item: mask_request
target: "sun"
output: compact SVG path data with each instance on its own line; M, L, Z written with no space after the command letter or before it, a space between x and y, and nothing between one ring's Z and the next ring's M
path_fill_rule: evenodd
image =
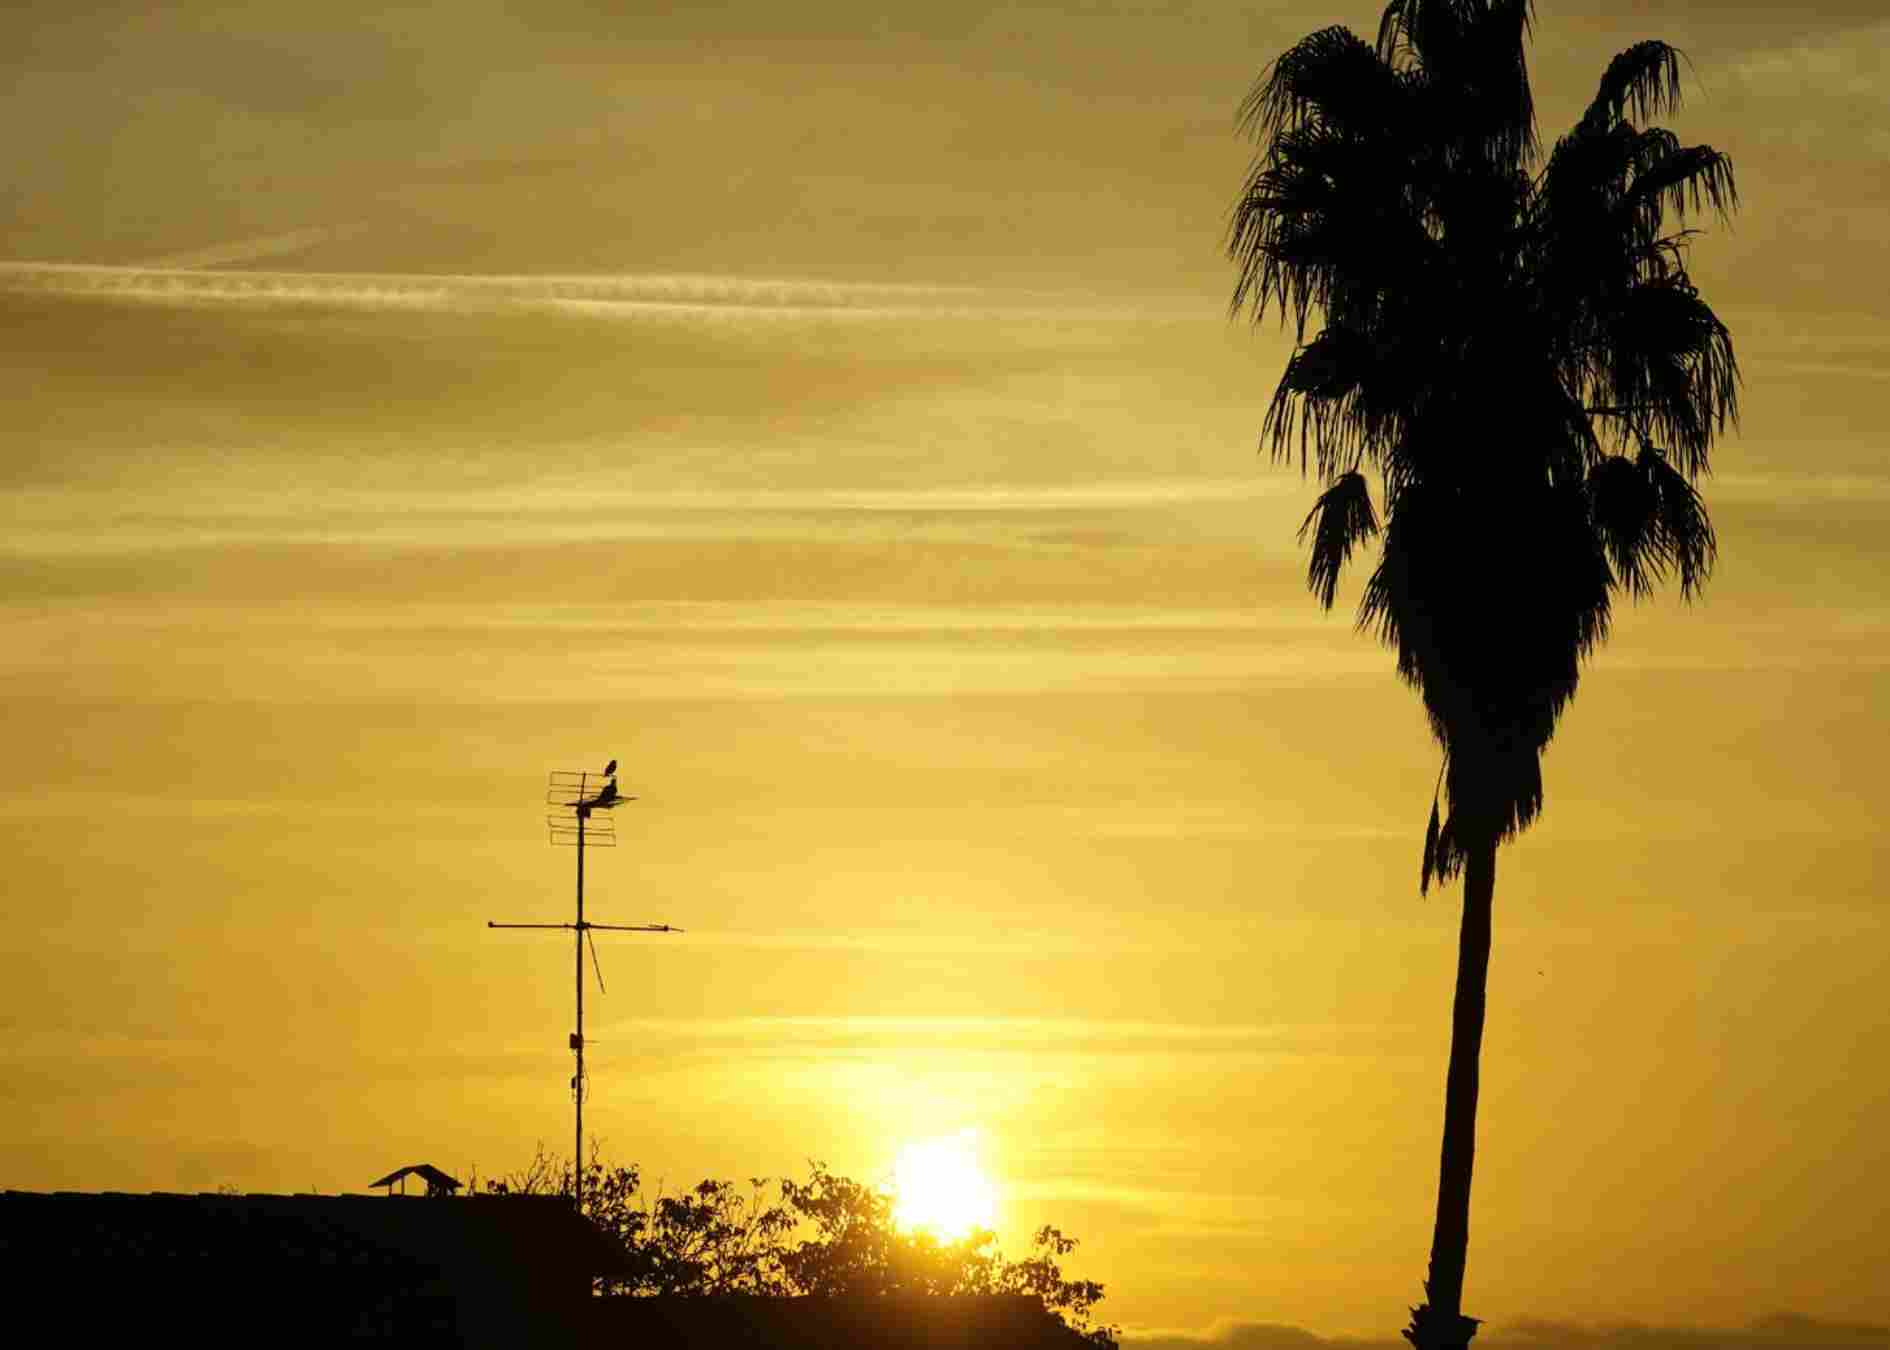
M994 1189L979 1163L975 1131L965 1130L958 1133L910 1143L900 1153L894 1165L894 1219L907 1230L923 1229L948 1242L960 1240L975 1230L993 1228L997 1202Z

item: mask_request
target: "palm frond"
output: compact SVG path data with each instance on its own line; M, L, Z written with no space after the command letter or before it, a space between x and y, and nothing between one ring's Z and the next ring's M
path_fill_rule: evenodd
M1303 341L1307 315L1313 306L1326 304L1342 250L1327 245L1320 235L1331 232L1334 221L1343 219L1331 168L1317 164L1318 142L1301 131L1282 135L1252 170L1232 216L1227 251L1239 268L1229 312L1236 314L1251 304L1256 323L1271 304L1278 304L1283 324L1291 315L1298 340Z
M1370 360L1370 343L1355 330L1337 325L1330 325L1290 359L1281 384L1291 393L1314 400L1328 402L1343 398L1365 378L1363 366Z
M1656 507L1655 494L1645 474L1629 458L1613 454L1591 468L1587 488L1592 519L1611 566L1614 579L1637 600L1651 594L1662 563L1651 533Z
M1407 661L1398 598L1409 590L1406 550L1392 548L1390 542L1399 525L1399 513L1393 509L1388 514L1385 528L1387 543L1362 592L1355 620L1356 629L1398 652L1398 673L1409 682L1414 682L1418 673L1414 664Z
M1440 827L1439 806L1434 796L1423 848L1420 879L1420 896L1426 894L1433 875L1438 872Z
M1534 154L1536 146L1532 95L1528 83L1524 44L1533 19L1533 0L1390 0L1382 14L1376 45L1380 60L1392 69L1421 71L1429 93L1452 109L1453 115L1439 120L1457 144L1447 157L1460 159L1470 147L1497 162L1514 163Z
M1251 305L1256 323L1276 303L1283 322L1291 318L1298 341L1304 341L1308 314L1314 307L1331 313L1370 305L1372 297L1398 285L1400 276L1422 275L1433 243L1410 204L1401 166L1406 158L1380 138L1354 137L1317 122L1282 131L1252 168L1233 210L1226 252L1239 268L1229 311L1236 314Z
M1263 145L1283 133L1316 121L1359 134L1381 133L1395 117L1401 86L1366 43L1347 28L1337 25L1310 34L1275 60L1241 103L1237 121L1242 132Z
M1340 25L1311 34L1274 61L1242 101L1238 124L1261 148L1248 173L1230 223L1227 253L1240 267L1229 312L1238 313L1251 304L1257 322L1271 302L1279 302L1282 321L1291 313L1302 341L1308 307L1324 304L1331 284L1330 268L1318 266L1322 250L1304 245L1337 222L1359 219L1356 201L1343 200L1383 178L1377 149L1398 122L1392 110L1401 86L1363 41Z
M1683 54L1663 41L1649 40L1634 44L1614 57L1603 76L1596 95L1578 125L1581 129L1600 131L1628 117L1637 122L1677 110L1682 100L1679 66Z
M1616 123L1591 133L1578 132L1562 138L1551 153L1538 189L1542 201L1553 210L1555 219L1586 220L1613 207L1625 196L1632 181L1681 149L1673 132L1661 127L1639 128L1627 123Z
M1420 877L1420 896L1424 896L1433 877L1442 880L1441 872L1449 865L1454 849L1440 825L1439 804L1449 763L1447 753L1440 765L1433 791L1433 801L1425 838Z
M1659 235L1645 242L1637 241L1628 247L1627 253L1634 275L1642 281L1663 281L1684 278L1686 271L1686 249L1691 240L1704 232L1696 228L1683 228L1664 235Z
M1389 63L1398 58L1420 62L1435 75L1445 74L1449 66L1467 64L1467 55L1463 50L1467 33L1493 12L1504 13L1519 11L1526 17L1532 8L1529 0L1389 0L1382 14L1376 45L1379 57Z
M1350 323L1332 322L1290 359L1262 422L1261 440L1275 459L1290 459L1296 447L1302 473L1307 470L1309 453L1319 478L1329 480L1367 460L1380 463L1400 436L1404 418L1408 416L1413 373L1410 355L1383 338L1375 341Z
M1318 499L1299 530L1298 539L1304 543L1310 531L1312 537L1307 585L1327 611L1332 607L1339 575L1355 549L1378 533L1378 525L1364 476L1356 471L1342 474Z
M1411 0L1388 0L1382 15L1375 43L1376 52L1380 60L1394 67L1400 67L1417 60L1417 53L1410 40L1408 14L1412 7Z
M1326 465L1338 452L1331 410L1350 396L1364 378L1363 364L1369 359L1366 344L1349 329L1330 324L1290 358L1262 421L1261 440L1275 460L1290 459L1296 438L1301 473L1306 472L1309 448L1318 455L1321 477L1329 476Z
M1651 446L1643 449L1637 463L1648 479L1655 499L1655 518L1664 554L1679 577L1683 598L1691 600L1697 596L1710 576L1717 557L1717 538L1701 496L1685 474L1675 469L1660 451Z
M1674 145L1636 175L1625 195L1623 205L1649 235L1658 234L1667 209L1682 217L1689 211L1698 213L1704 205L1710 205L1723 222L1739 201L1730 156L1704 145L1682 148Z
M1587 489L1592 522L1607 554L1614 579L1637 600L1652 594L1655 583L1677 573L1684 598L1695 598L1710 576L1717 554L1716 536L1699 493L1685 475L1673 467L1659 450L1649 445L1635 459L1611 455L1591 471Z
M1738 417L1739 368L1729 331L1683 274L1637 286L1625 295L1606 323L1606 347L1595 388L1607 406L1625 410L1627 423L1643 434L1670 446L1689 478L1705 471L1710 442Z
M1661 163L1682 150L1676 135L1669 129L1657 126L1638 128L1624 122L1618 129L1623 134L1615 140L1621 150L1620 167L1623 174L1632 174L1635 179L1656 169Z
M1551 483L1579 482L1604 453L1591 416L1578 394L1572 391L1563 379L1549 382L1541 396L1546 441L1544 453ZM1570 361L1558 362L1558 374L1564 373Z

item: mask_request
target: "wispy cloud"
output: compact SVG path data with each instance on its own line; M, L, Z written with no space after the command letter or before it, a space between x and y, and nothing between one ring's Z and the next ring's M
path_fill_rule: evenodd
M320 244L354 238L365 231L364 225L314 226L266 235L235 240L191 251L171 253L141 261L133 266L146 271L208 268L272 257L279 257L301 252Z
M1745 93L1768 93L1825 98L1857 97L1877 102L1882 97L1882 70L1885 52L1890 49L1890 21L1822 31L1790 43L1751 52L1728 69L1724 75Z
M315 498L258 489L156 489L133 504L109 490L66 487L21 490L12 495L13 524L5 547L20 553L123 553L185 545L195 547L274 543L433 545L482 548L643 538L830 537L848 524L913 538L929 529L961 530L1016 517L1076 517L1085 513L1166 512L1179 508L1298 499L1304 487L1286 475L1201 479L1168 478L1066 483L1021 482L891 489L835 488L643 490L628 471L617 482L557 479L481 491L366 491L324 486Z
M635 1018L608 1023L613 1034L646 1034L673 1045L681 1042L784 1048L912 1048L925 1046L1002 1051L1112 1049L1142 1051L1219 1053L1281 1047L1303 1048L1310 1039L1329 1045L1345 1039L1381 1040L1384 1027L1325 1024L1202 1023L1070 1018L1002 1017L799 1016L675 1020ZM914 935L903 949L934 954L942 949L937 934Z
M1744 502L1780 503L1810 499L1830 503L1860 503L1874 506L1890 502L1890 475L1806 472L1802 473L1762 473L1736 472L1714 476L1706 486L1709 500L1721 497Z
M862 319L1028 317L1146 320L1154 316L1146 304L1099 305L1092 299L1063 293L921 283L885 283L685 274L445 275L201 270L307 246L316 232L299 231L166 257L156 265L133 266L45 262L0 262L0 290L194 305L322 305L376 310L427 309L541 309L604 317L624 316L850 317ZM1199 320L1201 311L1192 307L1178 314Z

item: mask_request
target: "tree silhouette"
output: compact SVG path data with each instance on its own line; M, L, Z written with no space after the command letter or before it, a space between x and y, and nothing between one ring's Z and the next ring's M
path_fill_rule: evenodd
M798 1293L977 1295L1015 1294L1033 1297L1091 1343L1105 1350L1114 1350L1116 1329L1092 1320L1105 1291L1099 1282L1065 1279L1059 1262L1079 1245L1053 1226L1042 1226L1033 1233L1031 1257L1009 1261L994 1247L994 1234L980 1229L954 1241L941 1240L923 1229L903 1231L894 1223L892 1197L883 1191L834 1174L821 1164L813 1163L806 1183L785 1179L780 1183L784 1206L806 1238L780 1254L786 1286Z
M583 1214L626 1253L622 1275L597 1281L598 1292L623 1295L878 1296L900 1294L959 1296L1010 1294L1030 1297L1099 1350L1116 1350L1118 1328L1095 1320L1105 1287L1096 1281L1065 1279L1060 1263L1079 1245L1054 1227L1044 1226L1033 1234L1031 1256L1006 1260L988 1230L946 1242L923 1230L901 1230L894 1221L892 1197L885 1191L834 1173L822 1163L811 1163L806 1181L752 1179L745 1193L732 1182L710 1179L674 1196L643 1192L638 1168L604 1163L594 1151L584 1175ZM564 1194L573 1190L570 1163L540 1148L525 1168L471 1187L486 1194Z
M1582 663L1606 636L1616 592L1639 599L1670 575L1691 600L1715 562L1714 532L1696 487L1713 440L1735 418L1738 375L1730 334L1690 283L1684 251L1695 230L1667 225L1709 206L1723 217L1737 199L1728 156L1645 123L1679 107L1679 52L1658 40L1637 43L1612 60L1586 113L1544 158L1538 148L1524 46L1533 15L1530 0L1391 0L1372 45L1341 26L1311 34L1269 66L1242 105L1242 126L1261 146L1234 212L1228 251L1239 268L1232 311L1291 318L1297 343L1263 421L1262 440L1276 459L1298 459L1324 486L1299 535L1310 546L1309 588L1330 609L1341 569L1367 541L1380 538L1380 558L1363 591L1357 623L1396 651L1398 675L1418 690L1443 757L1444 819L1433 801L1419 888L1463 874L1464 894L1436 1218L1426 1294L1404 1334L1419 1350L1466 1346L1476 1328L1462 1304L1496 848L1534 821L1544 804L1540 757L1576 687ZM1385 515L1381 531L1368 474L1376 477Z

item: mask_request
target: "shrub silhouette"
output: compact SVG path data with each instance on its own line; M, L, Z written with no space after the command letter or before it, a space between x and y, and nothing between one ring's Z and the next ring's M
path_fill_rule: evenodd
M1060 1264L1079 1244L1051 1225L1036 1230L1028 1257L1007 1260L990 1231L976 1231L956 1241L943 1241L923 1229L904 1231L894 1221L891 1195L812 1162L806 1180L751 1178L746 1189L728 1181L709 1179L675 1195L645 1193L637 1167L605 1164L595 1153L585 1169L583 1213L628 1254L624 1277L598 1282L601 1293L649 1296L1027 1295L1101 1350L1114 1350L1118 1329L1095 1319L1105 1289L1096 1281L1066 1279ZM487 1194L571 1194L571 1164L540 1149L526 1168L477 1186Z

